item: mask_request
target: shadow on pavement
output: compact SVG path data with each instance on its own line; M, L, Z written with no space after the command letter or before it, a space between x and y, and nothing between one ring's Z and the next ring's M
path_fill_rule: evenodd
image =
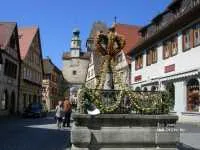
M55 121L53 116L51 115L45 118L28 119L18 118L7 119L0 120L0 150L65 150L71 146L70 143L70 133L71 133L70 129L66 128L61 129L57 129L56 125L56 121Z
M177 146L178 149L181 150L200 150L200 149L194 148L183 143L178 143Z

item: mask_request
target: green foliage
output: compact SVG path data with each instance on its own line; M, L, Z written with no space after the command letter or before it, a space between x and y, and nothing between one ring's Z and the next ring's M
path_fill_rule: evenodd
M171 105L172 107L172 101L171 103L172 100L169 92L167 91L163 91L162 94L162 104L161 109L162 113L169 113L170 109Z
M128 96L130 100L131 104L131 109L141 114L165 114L169 113L170 109L171 101L170 93L166 91L162 92L138 92L134 92L130 89L122 89L118 95L116 97L116 101L112 104L109 106L104 106L102 102L101 95L103 93L99 92L102 90L91 90L85 87L81 90L79 97L80 100L85 114L88 107L91 103L93 103L100 109L101 113L123 113L119 111L121 106L124 102L124 96Z

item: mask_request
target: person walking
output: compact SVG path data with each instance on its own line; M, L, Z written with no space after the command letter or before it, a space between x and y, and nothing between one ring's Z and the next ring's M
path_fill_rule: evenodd
M62 101L59 101L57 106L56 107L56 111L55 118L56 116L57 126L59 130L61 127L63 116L63 110Z
M63 122L63 126L64 128L66 123L67 123L67 127L70 127L70 120L72 109L72 105L68 98L69 97L65 97L64 103L63 107L64 105L64 116L65 114Z

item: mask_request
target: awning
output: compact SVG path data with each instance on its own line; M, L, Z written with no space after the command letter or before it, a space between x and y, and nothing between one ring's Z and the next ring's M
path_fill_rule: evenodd
M160 78L160 82L163 82L171 80L176 80L177 79L189 77L198 75L200 71L197 69L195 70L186 72L170 75L172 76L168 76Z

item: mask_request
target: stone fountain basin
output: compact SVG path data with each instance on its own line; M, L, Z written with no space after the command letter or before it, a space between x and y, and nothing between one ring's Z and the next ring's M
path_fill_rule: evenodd
M172 150L176 149L176 145L179 141L180 134L179 129L175 126L179 116L173 115L151 115L129 114L101 114L97 116L92 116L85 114L73 114L74 123L72 128L71 135L72 150L108 150L131 149L135 150L146 149L163 149Z

